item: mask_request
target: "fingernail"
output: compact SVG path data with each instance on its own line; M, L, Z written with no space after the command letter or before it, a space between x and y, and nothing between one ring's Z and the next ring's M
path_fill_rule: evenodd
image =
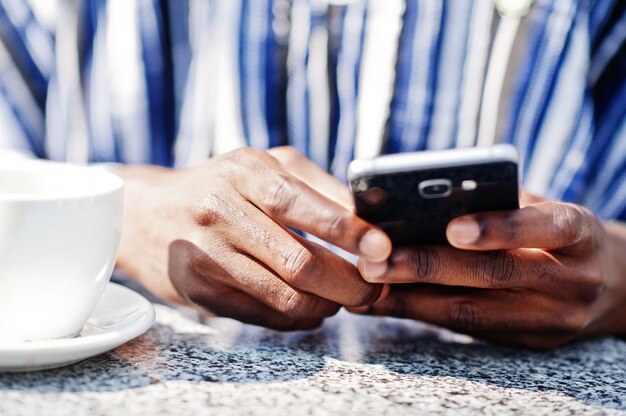
M464 245L468 245L476 242L480 236L481 232L479 224L475 220L468 218L462 218L453 221L450 225L448 232L448 237L454 242L459 243Z
M384 275L387 269L387 262L378 262L364 261L363 266L363 272L365 280L375 283L374 281Z
M391 250L390 242L387 236L383 232L376 230L369 230L362 238L359 245L359 249L362 254L370 259L381 260L385 259L389 254Z

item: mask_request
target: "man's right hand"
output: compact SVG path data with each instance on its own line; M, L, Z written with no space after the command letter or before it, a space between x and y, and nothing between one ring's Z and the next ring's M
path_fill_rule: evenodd
M214 314L278 329L302 329L316 327L327 317L335 314L341 305L356 306L371 304L383 296L383 285L366 283L352 264L328 250L297 235L292 229L305 231L370 261L385 261L391 251L391 243L384 233L355 216L349 208L330 197L334 193L344 193L345 188L302 156L291 174L288 164L279 162L282 154L293 161L294 150L270 153L244 148L209 160L199 167L180 170L151 167L125 167L118 172L126 181L126 211L118 266L157 295L173 301L186 300Z

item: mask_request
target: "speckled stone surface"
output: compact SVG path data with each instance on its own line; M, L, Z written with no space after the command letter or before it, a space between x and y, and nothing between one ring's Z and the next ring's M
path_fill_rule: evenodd
M288 415L371 414L394 415L434 413L455 414L539 414L561 415L578 414L626 414L626 342L611 338L578 344L548 353L539 353L467 342L465 337L438 331L415 322L355 316L342 312L314 332L280 333L240 324L226 319L212 318L199 323L192 313L157 304L157 323L145 335L113 351L61 369L21 374L0 374L0 415L190 415L211 414L234 415Z

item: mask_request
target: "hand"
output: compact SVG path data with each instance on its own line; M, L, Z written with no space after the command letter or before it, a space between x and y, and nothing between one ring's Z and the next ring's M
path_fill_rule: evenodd
M525 199L531 202L520 210L469 215L452 220L447 229L447 237L452 246L427 246L395 249L388 262L360 261L359 268L365 279L373 283L392 283L390 295L370 307L354 308L355 312L403 317L422 320L496 342L540 349L552 348L577 339L626 332L626 226L617 224L602 224L591 212L577 205L543 201L525 195Z
M118 266L158 295L174 301L187 301L215 314L278 329L298 329L318 326L324 318L333 315L341 305L369 305L381 296L383 285L368 283L362 280L355 266L328 250L297 235L291 228L307 232L360 256L376 261L384 261L391 252L391 243L385 234L357 217L346 207L326 195L341 195L345 205L345 187L328 176L320 175L321 170L291 149L274 150L275 157L266 152L243 149L208 161L199 167L177 171L156 167L126 168L119 172L126 178L126 213ZM320 190L316 190L285 170L286 165ZM285 159L284 167L277 158Z

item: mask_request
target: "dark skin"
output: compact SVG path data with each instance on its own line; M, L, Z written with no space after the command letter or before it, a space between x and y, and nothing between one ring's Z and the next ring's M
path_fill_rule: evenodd
M288 227L306 231L362 257L375 261L384 261L391 253L391 242L384 233L355 216L350 210L322 191L332 178L320 175L308 160L306 172L320 178L316 190L285 168L277 158L298 165L303 158L290 149L278 149L272 154L250 149L243 149L209 160L196 168L176 170L147 166L121 168L118 173L126 179L126 209L123 233L117 265L157 295L172 301L192 304L210 313L280 330L307 329L319 326L324 319L335 314L342 305L357 306L372 304L383 295L384 285L369 283L362 279L355 266L336 254L294 233Z
M389 238L354 215L349 189L291 148L280 148L265 152L246 149L211 159L197 168L176 171L152 166L122 168L119 172L126 180L126 213L118 266L158 295L173 301L192 304L207 312L281 330L314 328L343 306L354 312L407 318L425 321L500 343L546 350L582 338L626 333L626 227L618 223L603 224L588 211L576 205L544 201L525 194L519 211L472 215L454 220L447 229L450 246L399 248L392 251ZM360 257L358 269L337 255L293 233L288 227L305 230Z
M626 235L624 224L601 222L589 211L578 205L545 201L525 194L521 210L470 215L452 220L447 229L447 237L452 246L402 248L394 250L388 262L380 263L361 260L359 268L367 281L379 283L393 283L389 296L369 307L352 309L356 312L418 319L499 343L541 349L550 349L578 339L626 333Z

